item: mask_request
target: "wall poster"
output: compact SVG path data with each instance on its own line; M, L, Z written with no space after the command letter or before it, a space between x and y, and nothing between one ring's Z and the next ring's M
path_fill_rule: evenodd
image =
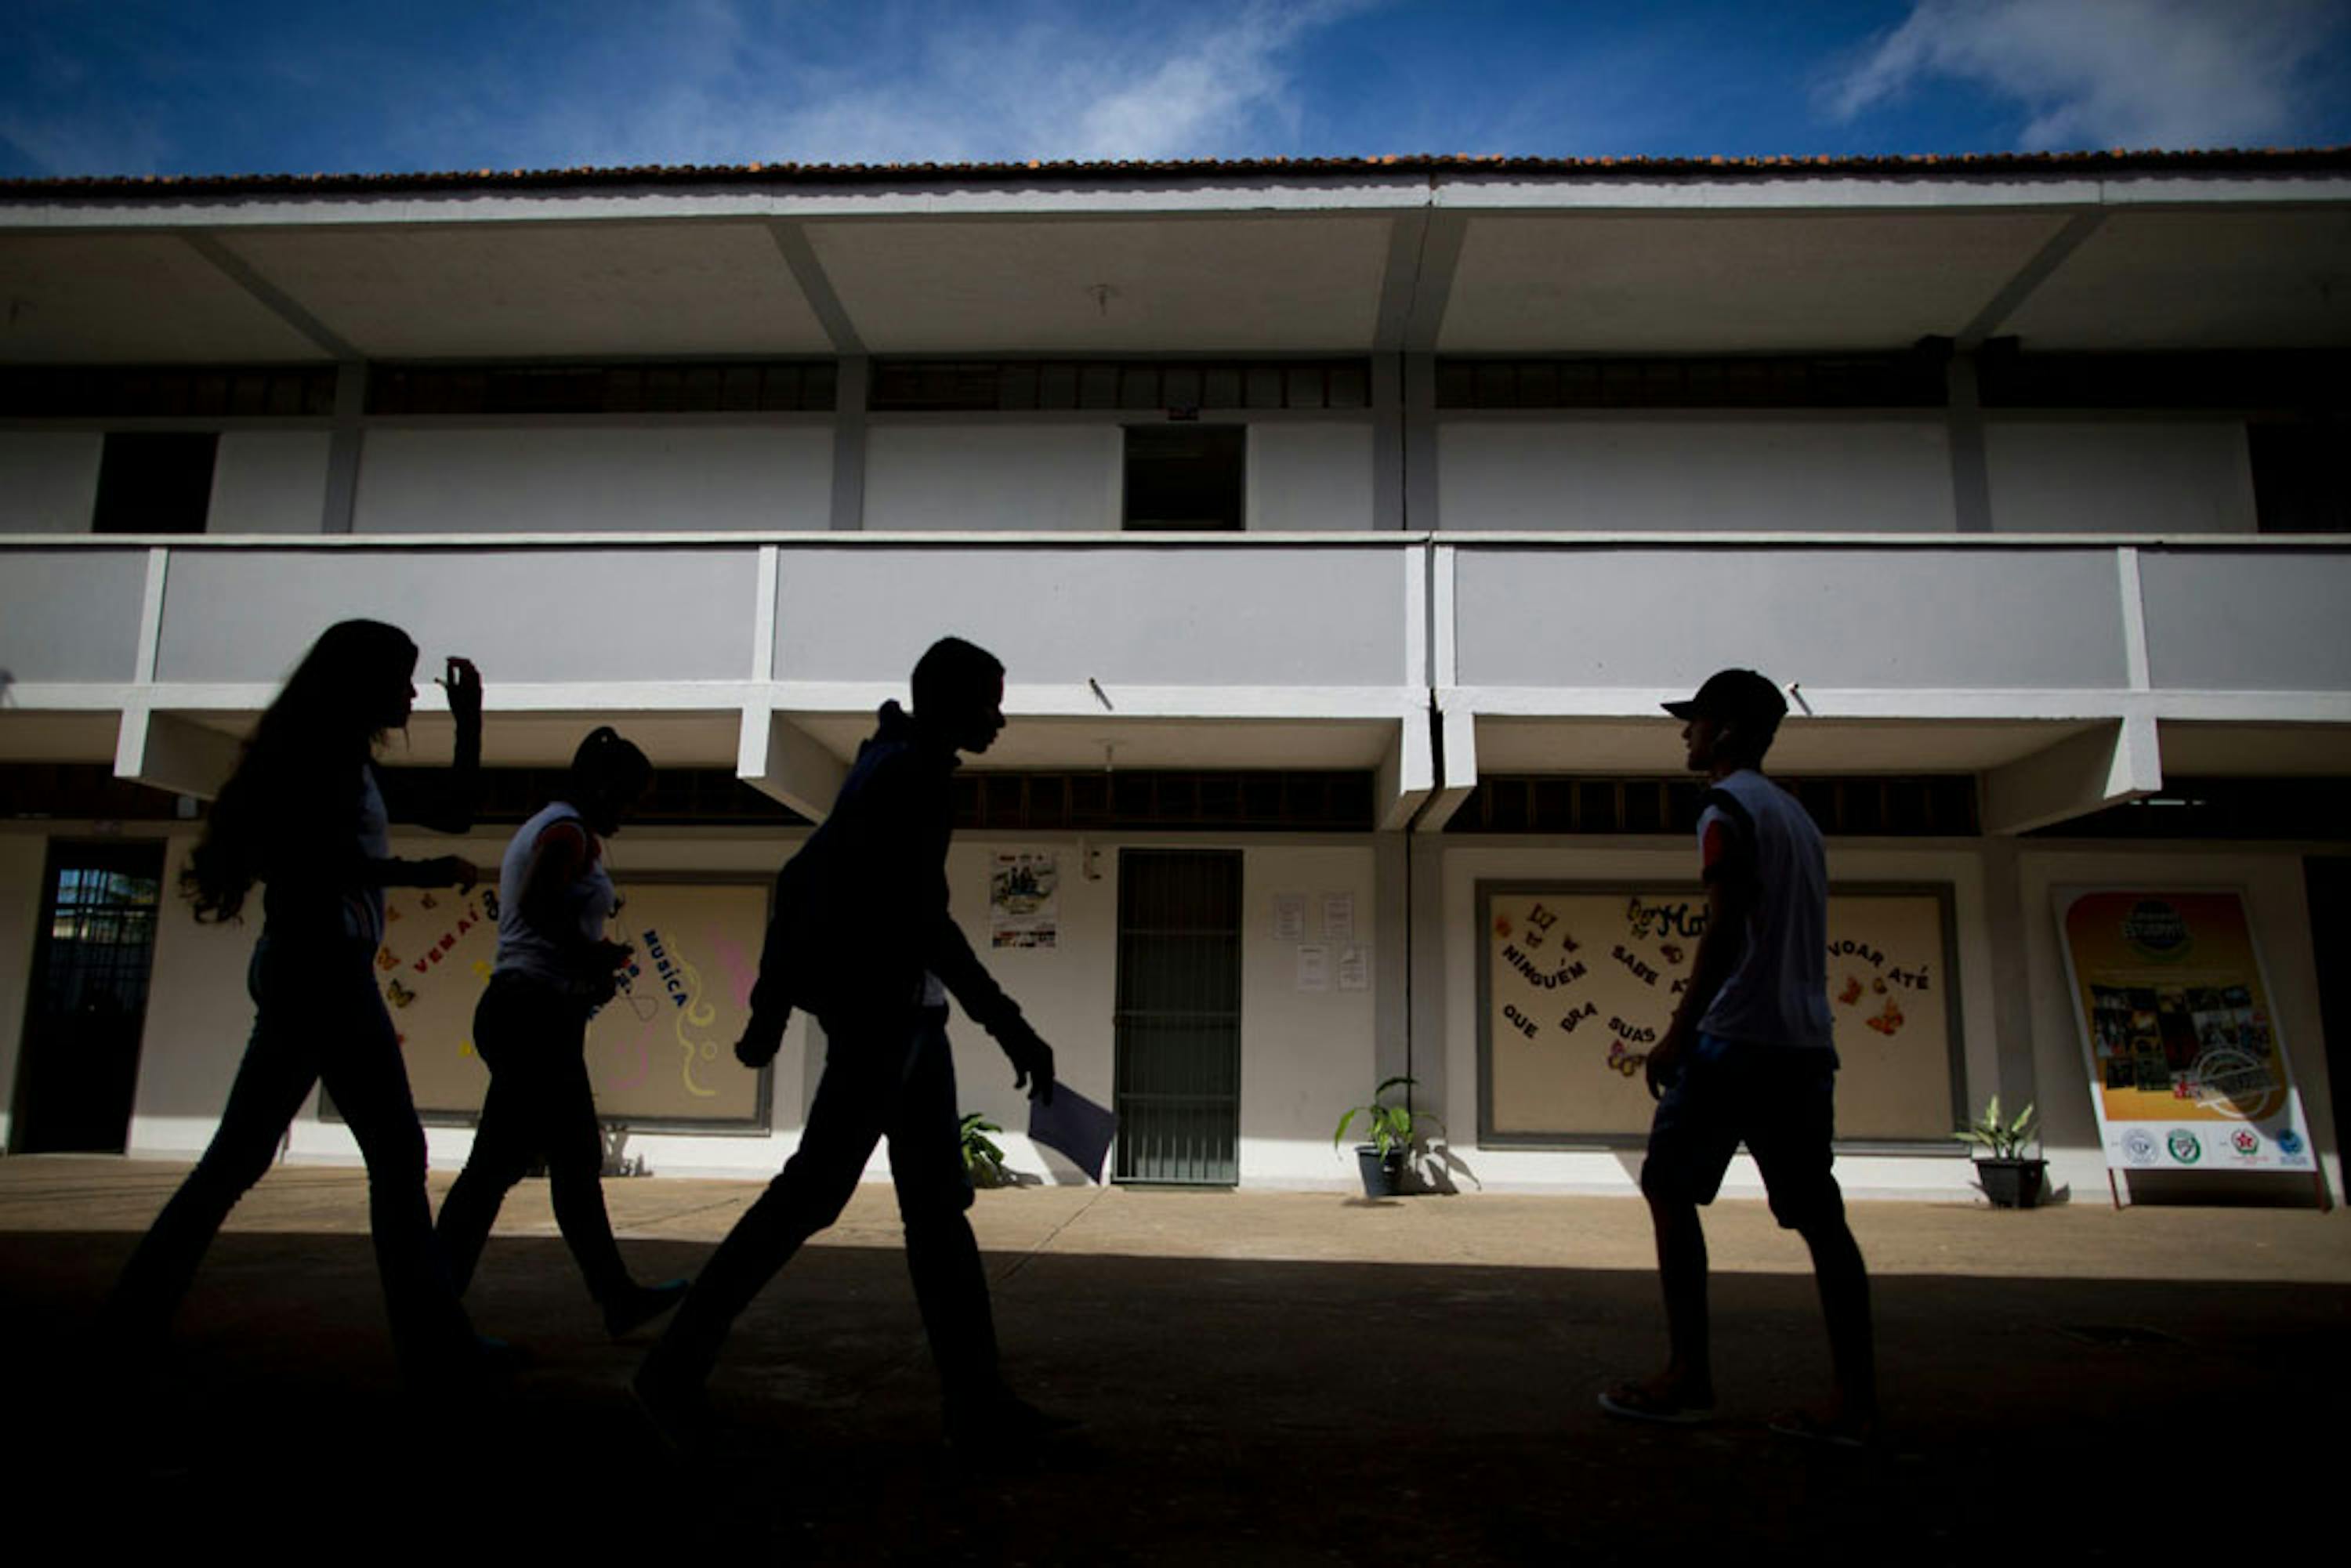
M635 959L622 990L590 1021L585 1050L601 1117L643 1128L664 1124L763 1125L767 1113L761 1074L742 1068L731 1053L746 1022L768 912L768 890L763 883L632 882L622 886L622 904L607 925L607 937L634 945ZM417 1108L426 1115L467 1120L479 1113L489 1080L472 1040L474 1009L487 982L496 953L496 890L485 884L463 894L448 890L388 889L386 939L376 958L378 982L401 1041Z
M1479 958L1481 1141L1503 1145L1580 1143L1635 1146L1646 1138L1654 1107L1643 1073L1648 1048L1662 1037L1685 987L1707 915L1703 893L1694 887L1492 882L1479 884L1481 936ZM1840 1143L1924 1142L1945 1147L1960 1111L1960 1057L1950 891L1941 884L1833 887L1829 905L1827 976L1840 1061L1836 1112Z
M2057 890L2057 908L2077 1022L2109 1169L2315 1171L2314 1158L2242 894L2239 891L2168 892L2079 888Z
M989 890L990 946L992 949L1054 949L1058 942L1058 867L1056 852L998 851L992 857Z

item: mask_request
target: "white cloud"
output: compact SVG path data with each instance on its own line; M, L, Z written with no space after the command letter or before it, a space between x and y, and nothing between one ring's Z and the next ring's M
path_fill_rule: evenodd
M1850 120L1933 77L1969 82L2016 101L2028 117L2018 140L2026 148L2111 147L2183 149L2260 145L2293 140L2312 88L2302 79L2304 68L2343 23L2343 7L2334 0L1919 0L1908 18L1828 89L1825 107L1839 120Z
M602 51L596 68L626 74L626 81L457 79L440 84L441 108L409 120L400 139L405 158L437 166L579 164L945 162L1233 156L1287 143L1298 122L1298 47L1311 34L1364 9L1375 0L1243 1L1186 7L1069 5L1052 0L1016 6L879 7L878 24L858 35L862 49L813 51L791 35L792 13L744 1L702 0L695 26L664 26Z

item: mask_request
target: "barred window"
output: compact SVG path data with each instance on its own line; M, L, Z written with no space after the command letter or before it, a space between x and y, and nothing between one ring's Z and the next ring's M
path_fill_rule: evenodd
M956 412L1276 410L1359 410L1370 407L1370 372L1366 360L1299 361L883 361L873 366L870 406L875 412Z
M1942 352L1924 347L1908 352L1874 355L1654 358L1441 359L1436 366L1436 403L1445 409L1828 408L1943 406L1947 400Z
M1683 834L1694 831L1707 786L1692 778L1583 778L1557 774L1485 777L1447 825L1448 833ZM1775 777L1803 805L1824 834L1854 836L1975 836L1980 833L1975 779L1970 775Z
M669 413L830 412L836 403L837 370L832 361L723 361L541 365L377 365L371 372L367 412L382 415L626 414Z
M14 419L204 418L208 419L324 417L333 414L337 372L332 366L235 366L93 367L0 367L0 417Z

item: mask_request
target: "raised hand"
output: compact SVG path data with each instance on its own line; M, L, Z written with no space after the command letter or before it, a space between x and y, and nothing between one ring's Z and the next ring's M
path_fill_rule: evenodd
M444 690L451 713L461 726L470 722L478 726L483 701L481 678L475 664L467 658L452 655L446 659L446 673L435 680Z

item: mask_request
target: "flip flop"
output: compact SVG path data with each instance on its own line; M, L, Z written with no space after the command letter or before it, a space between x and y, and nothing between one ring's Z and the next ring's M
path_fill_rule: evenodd
M1636 1385L1625 1383L1598 1396L1599 1406L1605 1413L1625 1419L1664 1425L1692 1426L1710 1421L1715 1414L1713 1406L1684 1406Z
M1862 1450L1875 1446L1872 1438L1850 1429L1833 1426L1803 1412L1789 1412L1775 1416L1767 1424L1770 1432L1793 1440L1848 1450Z

